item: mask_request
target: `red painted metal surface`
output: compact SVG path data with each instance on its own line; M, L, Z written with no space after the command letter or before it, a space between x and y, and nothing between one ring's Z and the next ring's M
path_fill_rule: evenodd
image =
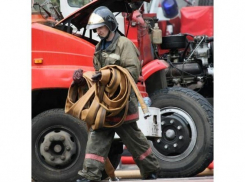
M209 164L208 168L210 169L214 169L214 162L213 161Z
M146 64L154 59L153 50L152 46L151 45L151 41L150 36L148 33L148 27L144 20L142 14L137 10L133 12L132 20L137 23L137 34L138 48L140 52L140 56L139 58L142 62L143 60L142 66L146 65Z
M121 163L124 164L135 164L135 162L132 157L133 156L122 156L121 159Z
M146 92L146 88L143 76L140 76L138 80L137 86L143 98L144 97L148 97L148 93Z
M75 36L53 28L37 23L32 23L32 60L36 58L43 58L43 65L78 65L89 66L93 67L92 63L93 55L95 47L94 45L80 38ZM31 65L34 66L34 60Z
M89 71L94 70L92 61L95 47L94 45L82 39L59 30L43 25L39 23L33 23L32 26L32 85L32 89L45 88L68 88L72 80L72 75L75 69L81 68L85 71ZM43 61L40 63L35 63L36 58Z
M137 37L137 26L131 26L130 22L124 18L125 28L125 34L127 37L128 38L135 44L137 48L139 47Z
M154 60L145 65L142 69L142 74L145 81L150 75L151 75L157 71L164 69L166 69L169 65L166 61L162 60L155 59L157 60Z
M94 71L94 69L93 67L83 66L67 66L69 65L64 66L60 65L62 66L33 66L32 69L32 89L53 88L69 88L70 85L72 81L72 76L74 72L74 70L76 70L80 68L85 72L88 71Z
M162 31L162 37L166 36L166 33L167 21L163 20L158 22L159 29L163 30Z
M181 9L181 33L188 33L194 35L202 35L213 36L213 6L195 6L193 7L185 7Z

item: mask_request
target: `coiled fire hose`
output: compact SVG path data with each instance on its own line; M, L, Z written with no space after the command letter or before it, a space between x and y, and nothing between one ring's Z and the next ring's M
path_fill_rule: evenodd
M123 123L128 111L129 98L131 90L131 85L135 93L141 106L145 118L149 117L150 115L148 108L145 103L138 89L138 88L129 72L124 68L114 65L109 65L98 70L101 72L101 78L98 82L94 83L91 78L95 73L91 71L84 73L83 76L86 80L86 84L82 86L71 85L68 91L68 95L66 101L65 112L77 118L86 122L89 130L91 126L93 130L98 129L102 127L117 127L123 124ZM117 179L114 172L115 170L107 156L105 164L105 170L108 175L112 181L117 181ZM118 114L124 107L125 109L124 115L121 120L117 123L113 125L107 123L106 118L112 117Z
M145 119L150 115L148 108L145 103L131 75L126 69L116 65L109 65L104 67L99 70L102 76L99 82L93 83L91 77L95 72L90 71L83 74L87 84L81 86L71 85L68 91L68 95L66 101L65 112L77 118L86 122L88 126L95 130L104 127L110 128L113 127L117 127L123 124L124 120L127 115L128 109L129 98L131 90L131 85L135 93L141 106ZM124 107L125 109L124 114L120 121L113 125L110 124L112 123L105 120L118 114Z

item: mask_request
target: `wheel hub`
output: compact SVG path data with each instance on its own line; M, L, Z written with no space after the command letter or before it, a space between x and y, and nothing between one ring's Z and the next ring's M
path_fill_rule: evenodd
M55 145L54 150L57 154L58 153L61 152L62 148L61 145L57 145L59 144Z
M161 117L162 121L162 135L161 142L159 143L155 146L162 154L171 156L181 154L188 147L190 140L190 132L188 128L188 124L182 116L175 113L172 114L167 116L162 115Z
M40 148L40 153L45 162L51 166L56 167L64 167L68 165L71 160L73 155L75 155L77 149L76 145L73 140L72 142L72 137L68 132L64 131L54 131L50 132L44 136L44 141L41 143Z
M161 114L162 135L161 139L154 142L153 143L153 151L158 157L163 159L167 161L171 161L180 160L187 156L193 149L193 148L195 144L197 135L196 130L196 128L192 119L186 112L178 108L166 108L161 111Z
M168 129L165 134L166 138L170 140L174 139L176 135L175 131L171 129Z

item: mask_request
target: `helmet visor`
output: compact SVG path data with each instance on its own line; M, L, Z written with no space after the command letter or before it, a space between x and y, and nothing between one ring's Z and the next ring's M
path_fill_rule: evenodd
M105 25L105 23L99 23L95 24L88 24L86 27L86 29L95 29L101 27Z
M93 13L92 13L88 21L88 25L87 25L86 29L94 29L102 26L105 25L105 22L103 18L97 14Z

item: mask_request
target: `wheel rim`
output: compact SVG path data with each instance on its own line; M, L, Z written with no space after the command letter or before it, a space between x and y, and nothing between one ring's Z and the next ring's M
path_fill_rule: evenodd
M53 169L60 169L58 170L66 169L71 167L75 164L78 159L80 153L80 149L77 137L76 136L72 131L65 127L61 126L53 126L51 127L46 129L40 133L35 143L35 152L37 157L40 162L45 168Z
M183 159L189 155L192 151L196 143L197 137L197 131L196 126L192 118L188 113L183 110L179 108L173 107L167 107L161 109L161 118L162 134L162 138L156 141L150 142L154 154L160 159L165 161L174 162L179 161Z

